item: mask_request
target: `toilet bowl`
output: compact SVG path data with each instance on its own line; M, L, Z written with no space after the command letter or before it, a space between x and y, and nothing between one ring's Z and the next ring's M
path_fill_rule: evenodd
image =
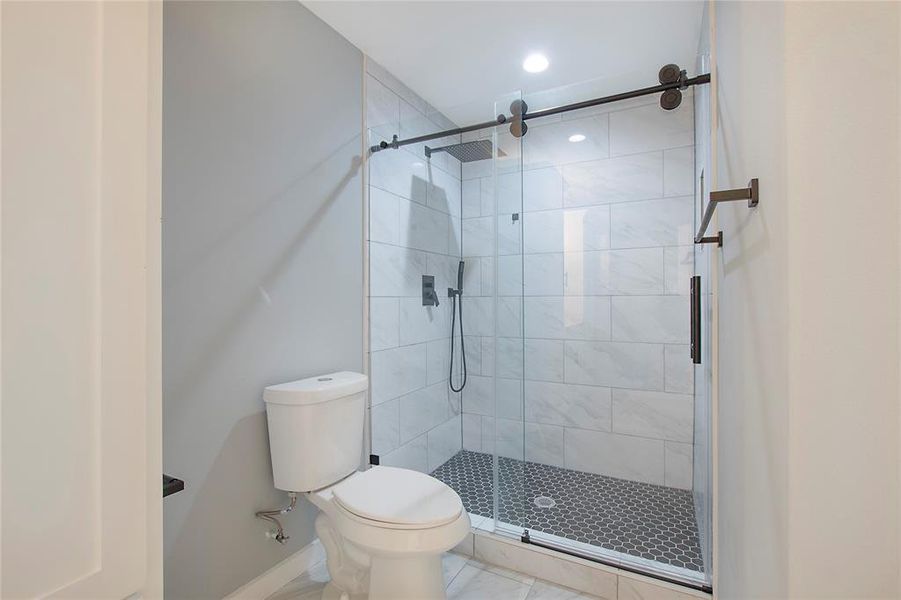
M316 531L326 551L327 566L331 579L322 599L418 600L445 598L441 558L443 553L457 545L470 531L470 520L457 493L435 478L415 471L389 467L373 467L367 471L354 473L334 486L307 494L307 498L321 511L316 520Z
M326 600L441 600L445 598L441 556L462 541L470 529L470 520L456 491L429 475L412 470L383 466L358 471L363 450L366 390L369 382L364 374L340 372L267 387L264 393L275 487L304 495L320 512L315 521L316 531L326 551L327 566L331 579L322 596Z

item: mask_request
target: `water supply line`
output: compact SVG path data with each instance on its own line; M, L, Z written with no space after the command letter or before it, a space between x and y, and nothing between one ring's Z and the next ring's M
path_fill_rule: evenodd
M284 529L277 517L291 512L296 508L297 500L297 494L294 492L289 492L290 504L286 508L273 510L259 511L255 513L256 517L269 521L275 525L276 529L274 539L281 544L286 544L290 536L286 534Z

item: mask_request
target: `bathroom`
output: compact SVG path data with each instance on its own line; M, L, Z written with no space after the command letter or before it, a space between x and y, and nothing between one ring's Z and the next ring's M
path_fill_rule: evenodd
M895 3L648 1L537 2L165 1L47 3L0 3L3 130L2 284L3 400L2 597L336 599L516 599L893 598L901 596L901 374L900 327L901 8ZM47 378L59 382L53 393L33 384Z

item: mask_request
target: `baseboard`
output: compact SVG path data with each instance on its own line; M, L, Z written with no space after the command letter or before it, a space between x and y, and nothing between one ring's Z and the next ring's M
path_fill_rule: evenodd
M324 551L318 538L300 550L226 596L224 600L262 600L271 596L288 583L320 562L325 558Z

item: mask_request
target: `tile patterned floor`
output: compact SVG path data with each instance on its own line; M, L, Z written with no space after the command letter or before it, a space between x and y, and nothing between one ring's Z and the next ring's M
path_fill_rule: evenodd
M529 529L696 571L704 571L691 493L686 490L648 484L517 460L499 458L499 520ZM462 450L431 474L448 484L459 493L467 510L473 514L493 517L493 455Z
M452 553L446 553L443 558L443 568L448 600L598 600L596 596L591 596L519 573L494 566L489 566L464 556ZM320 600L322 591L329 579L325 563L322 561L267 599L270 600Z

